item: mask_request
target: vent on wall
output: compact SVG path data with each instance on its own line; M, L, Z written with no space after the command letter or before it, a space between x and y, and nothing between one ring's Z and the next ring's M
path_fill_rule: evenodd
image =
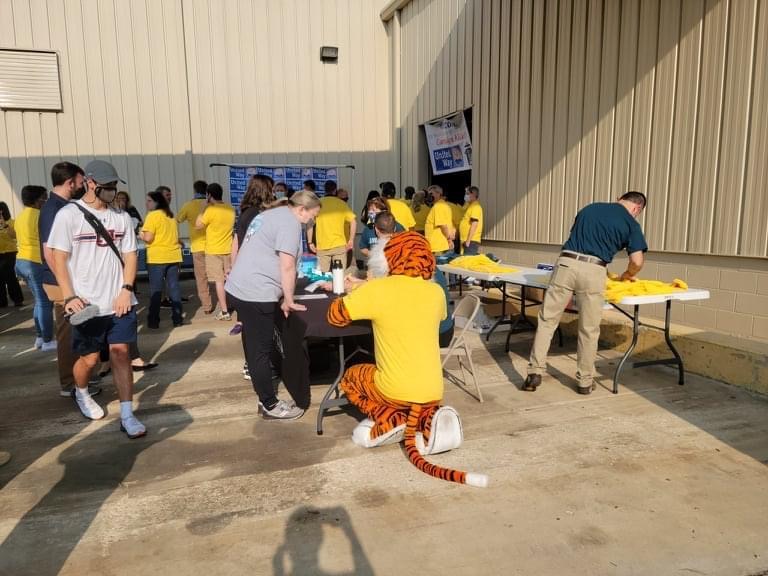
M61 111L62 107L58 60L58 54L53 51L25 50L0 48L0 109L9 110Z

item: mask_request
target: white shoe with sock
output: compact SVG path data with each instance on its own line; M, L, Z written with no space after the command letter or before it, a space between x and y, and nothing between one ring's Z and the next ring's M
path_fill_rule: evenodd
M121 423L120 429L131 439L135 439L146 435L146 428L134 415L132 409L132 401L120 401Z
M463 443L463 430L459 416L454 408L447 406L443 406L437 410L433 416L429 440L426 446L421 432L416 433L416 446L422 456L441 453L457 448Z
M41 349L43 345L44 341L42 337L36 337L34 344L34 348L37 349Z
M103 418L105 414L103 409L94 401L86 388L81 389L81 388L76 387L72 390L71 395L76 405L84 417L93 420L99 420Z
M367 418L358 423L353 431L352 436L353 443L362 447L369 448L398 443L403 440L405 428L404 424L396 427L389 431L375 438L371 438L371 431L375 424L373 420Z

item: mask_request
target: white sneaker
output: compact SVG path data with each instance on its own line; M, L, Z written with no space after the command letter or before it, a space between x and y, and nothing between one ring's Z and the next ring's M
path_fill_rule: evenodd
M405 425L398 426L386 433L381 435L376 438L371 438L370 434L372 429L375 424L373 420L367 418L358 423L353 431L352 436L353 443L364 448L370 448L402 442L404 435Z
M121 420L121 424L120 428L122 432L125 432L130 439L135 439L146 435L146 428L133 414L129 418Z
M457 448L463 443L463 431L460 419L458 413L451 407L447 406L443 406L436 411L433 417L429 441L425 447L423 436L421 432L416 433L416 446L422 456L441 453Z
M102 408L92 399L90 395L81 395L77 393L77 388L73 388L71 395L76 405L84 417L93 420L99 420L103 418L105 414Z
M278 400L278 402L271 410L267 410L264 405L260 402L258 408L264 419L271 420L295 420L301 418L304 414L304 410L294 405L283 400Z
M41 349L44 343L44 341L42 337L36 337L34 344L34 348L37 349Z
M56 340L52 340L48 342L43 342L40 349L44 352L55 351L57 350L57 342Z

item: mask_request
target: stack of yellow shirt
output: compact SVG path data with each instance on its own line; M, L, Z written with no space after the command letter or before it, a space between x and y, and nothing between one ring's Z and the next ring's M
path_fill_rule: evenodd
M461 256L452 260L449 265L476 272L493 273L512 273L518 271L515 268L501 265L495 262L482 253L481 255Z
M617 302L625 297L670 294L688 289L687 283L679 279L674 279L672 283L667 283L659 281L650 280L624 281L619 280L613 275L606 280L605 299L611 302Z

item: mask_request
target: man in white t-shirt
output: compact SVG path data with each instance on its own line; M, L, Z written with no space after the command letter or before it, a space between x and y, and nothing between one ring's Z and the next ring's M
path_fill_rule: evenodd
M77 406L86 418L97 420L104 417L104 410L89 396L87 387L89 375L99 359L99 352L105 345L109 347L112 372L120 400L121 428L132 439L147 434L144 425L133 415L132 404L133 380L129 347L137 338L136 300L133 289L137 266L137 246L130 215L110 207L116 194L118 181L124 183L113 166L105 161L94 160L85 167L86 192L82 199L68 205L57 213L47 243L54 255L54 272L64 298L64 308L67 315L92 313L93 317L72 327L73 355L77 358L73 368L75 383L72 396ZM112 240L117 252L87 219L83 210L95 217Z

